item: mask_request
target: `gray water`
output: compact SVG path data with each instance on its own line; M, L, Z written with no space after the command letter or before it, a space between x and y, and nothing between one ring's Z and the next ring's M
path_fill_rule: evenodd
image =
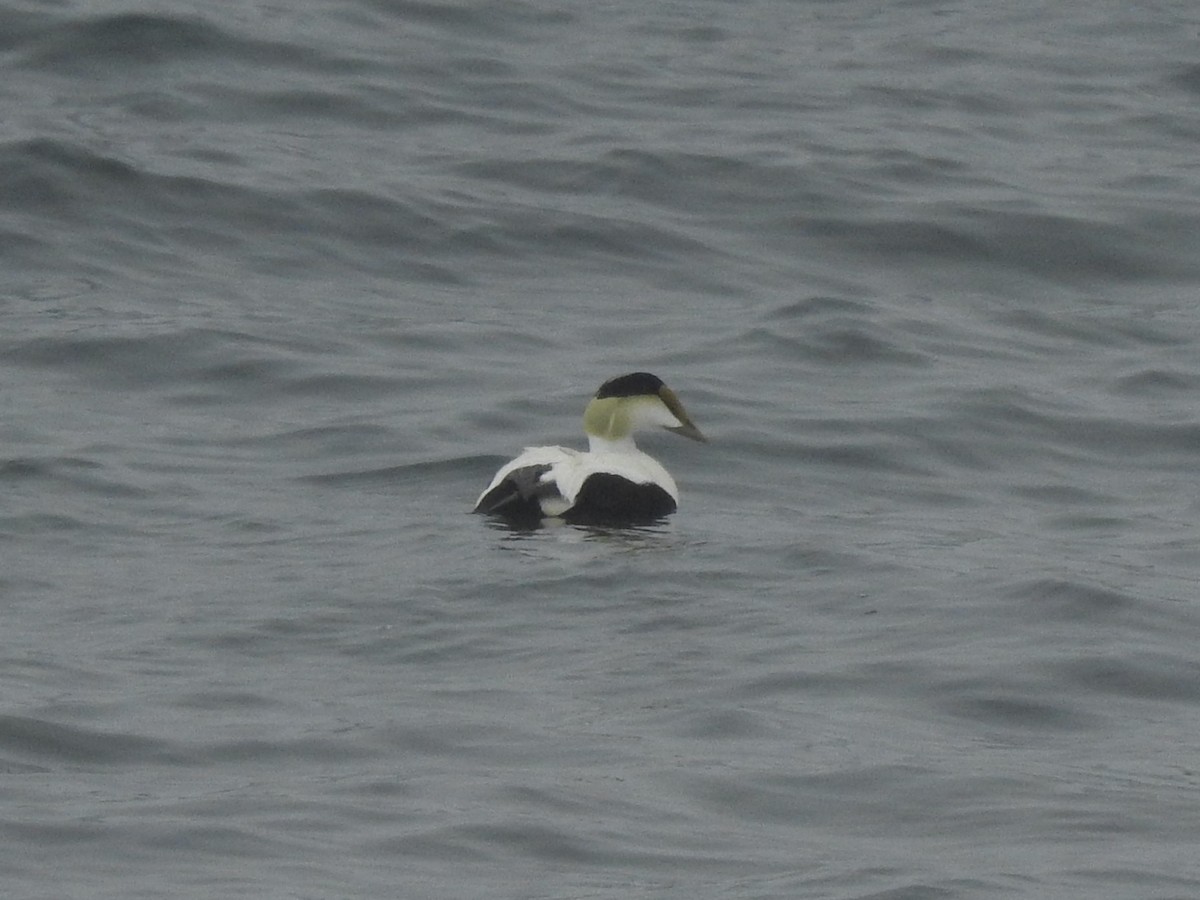
M1200 895L1200 556L1197 549L1200 356L1200 16L1191 3L743 2L304 3L11 3L0 7L0 686L0 873L6 898L515 898L1193 898ZM582 444L581 408L604 378L649 369L675 388L711 445L652 435L642 442L680 482L681 510L664 525L621 532L558 527L515 533L468 512L496 467L528 443Z

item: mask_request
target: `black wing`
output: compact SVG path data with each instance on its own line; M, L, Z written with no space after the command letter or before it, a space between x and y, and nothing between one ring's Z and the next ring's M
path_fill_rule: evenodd
M542 476L552 468L549 464L542 464L518 468L507 475L502 481L480 498L474 510L477 513L499 516L512 521L525 522L536 522L543 517L541 498L559 495L555 484L541 482Z

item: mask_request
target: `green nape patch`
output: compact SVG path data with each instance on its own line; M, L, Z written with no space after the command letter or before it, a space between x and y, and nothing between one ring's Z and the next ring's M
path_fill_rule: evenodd
M656 402L660 402L657 397L610 397L593 399L586 407L583 420L584 429L587 434L611 440L619 440L629 436L633 428L633 413L636 404Z

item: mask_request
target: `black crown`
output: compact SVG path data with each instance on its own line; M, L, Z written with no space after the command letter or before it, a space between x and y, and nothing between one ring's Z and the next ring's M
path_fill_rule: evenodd
M596 400L614 397L628 397L650 395L656 395L664 385L663 381L655 375L645 372L638 372L613 378L603 383L595 395Z

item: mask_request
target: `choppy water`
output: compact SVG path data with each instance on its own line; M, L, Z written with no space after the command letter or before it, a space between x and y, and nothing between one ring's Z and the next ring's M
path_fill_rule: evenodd
M10 4L0 9L0 412L0 874L8 897L519 898L1191 898L1200 894L1200 638L1197 469L1200 459L1199 17L1190 4L874 3L310 3ZM578 442L581 406L603 378L638 368L657 372L678 391L712 445L648 438L682 486L682 509L666 526L621 532L555 528L519 535L466 513L497 465L528 442Z

